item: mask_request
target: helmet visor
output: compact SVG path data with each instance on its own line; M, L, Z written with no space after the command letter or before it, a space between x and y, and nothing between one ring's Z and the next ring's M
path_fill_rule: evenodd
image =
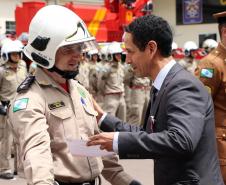
M99 46L98 45L95 40L90 40L92 41L81 42L83 43L77 43L69 45L62 46L60 49L62 54L65 55L72 53L81 54L85 53L91 50L98 49Z

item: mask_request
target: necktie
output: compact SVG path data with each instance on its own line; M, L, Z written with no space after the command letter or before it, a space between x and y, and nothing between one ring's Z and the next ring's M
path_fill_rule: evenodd
M151 115L151 111L155 102L157 96L158 90L153 86L152 86L150 94L150 104L151 104L150 108L149 117L148 117L146 130L148 133L152 133L153 131L154 121L155 123L154 115Z
M155 101L157 96L158 90L158 89L153 86L152 85L151 96L151 107L153 107Z

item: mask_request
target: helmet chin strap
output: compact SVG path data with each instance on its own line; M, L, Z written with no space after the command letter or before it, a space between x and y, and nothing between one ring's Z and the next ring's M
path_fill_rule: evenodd
M51 72L56 72L57 73L67 80L72 79L73 79L78 75L79 71L78 69L75 71L63 71L59 69L55 66L50 69L47 69Z

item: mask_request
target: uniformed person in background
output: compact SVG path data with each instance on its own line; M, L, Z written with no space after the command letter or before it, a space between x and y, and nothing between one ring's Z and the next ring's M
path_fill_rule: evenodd
M97 63L99 60L98 49L95 49L88 51L87 58L88 56L89 72L88 76L89 80L89 89L88 89L89 91L96 100L97 98L98 91L97 86L97 72L98 74L97 67Z
M136 75L135 74L130 64L125 64L127 70L125 70L125 83L129 89L129 93L125 93L128 97L125 96L125 99L127 99L126 103L126 107L129 107L129 112L127 108L127 116L126 121L131 123L132 124L136 124L141 126L144 119L144 115L148 106L148 104L150 96L150 85L151 83L149 78L141 78Z
M130 64L127 64L126 62L123 64L124 68L124 75L125 73L124 82L125 95L126 111L126 121L128 121L130 117L130 113L131 101L131 78L132 78L134 74L133 75L133 70Z
M95 85L96 85L97 94L96 95L96 99L95 99L101 107L103 107L104 101L104 96L103 89L101 89L101 84L102 82L101 77L102 79L102 74L106 71L107 67L106 67L108 63L108 52L107 54L108 49L108 45L103 45L105 46L102 46L98 54L99 54L99 58L100 60L96 65L96 77L95 75L96 80L96 84L92 84Z
M203 42L202 47L205 51L207 54L208 54L218 46L217 40L216 42L214 39L207 39Z
M127 121L132 124L138 124L141 126L142 126L147 108L150 97L150 91L151 87L150 85L151 83L149 78L145 77L142 78L137 76L136 77L135 73L131 79L130 85L131 90L130 97L130 109L129 118Z
M217 139L218 151L219 156L222 175L226 185L226 11L212 15L218 20L219 26L219 32L221 40L216 49L209 53L205 58L201 60L195 72L196 76L202 81L209 92L212 96L214 104L215 114L216 135Z
M104 98L103 109L107 112L125 121L126 119L126 108L124 92L125 91L124 86L124 68L122 64L121 63L121 55L123 50L118 42L112 42L110 46L109 44L108 51L108 56L109 54L108 60L110 61L107 66L105 71L103 71L103 74L101 78L102 80L99 88L104 90Z
M198 48L197 44L193 41L188 41L184 43L184 52L185 56L184 59L179 60L178 63L188 71L193 74L194 74L194 72L197 66L197 61L195 60L194 53Z
M0 68L0 101L1 99L0 112L0 178L8 179L12 179L14 176L10 164L11 154L11 150L13 139L11 131L7 122L6 113L7 108L10 102L14 97L16 93L16 90L20 83L26 78L27 72L26 64L22 59L21 61L22 55L22 49L23 45L17 40L14 41L10 40L3 44L1 51L1 62L2 66ZM17 155L15 152L15 157ZM17 165L14 166L17 168Z
M79 73L76 77L75 79L79 81L79 83L81 83L88 91L89 87L89 67L88 60L86 56L86 54L85 52L82 56L79 66Z
M109 157L92 157L74 156L70 151L67 144L67 140L74 139L78 139L87 140L89 136L99 133L98 126L96 120L96 113L93 108L91 97L87 90L74 79L78 72L78 67L83 51L94 48L95 46L95 39L91 37L83 21L72 11L62 6L56 5L49 5L39 10L32 20L29 27L29 40L27 45L24 49L24 53L39 66L36 71L35 76L30 76L18 87L18 93L15 98L10 107L9 114L9 120L20 145L26 180L29 185L51 185L55 184L66 185L96 185L98 177L101 173L112 185L136 185L140 184L124 172L122 168L117 162L117 157L113 155Z

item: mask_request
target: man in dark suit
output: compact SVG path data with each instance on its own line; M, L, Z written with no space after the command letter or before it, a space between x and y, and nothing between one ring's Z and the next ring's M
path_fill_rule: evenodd
M154 159L154 177L155 185L223 185L223 181L221 176L217 154L214 127L214 112L211 98L202 83L176 63L171 56L172 32L167 22L162 18L152 15L148 15L134 20L131 24L126 27L124 37L127 54L127 61L133 68L136 74L142 77L150 77L154 80L151 92L151 102L147 111L146 117L143 128L128 124L106 113L94 102L97 111L99 115L100 128L105 132L95 136L91 137L87 145L100 145L101 149L105 149L109 151L115 151L121 159Z

